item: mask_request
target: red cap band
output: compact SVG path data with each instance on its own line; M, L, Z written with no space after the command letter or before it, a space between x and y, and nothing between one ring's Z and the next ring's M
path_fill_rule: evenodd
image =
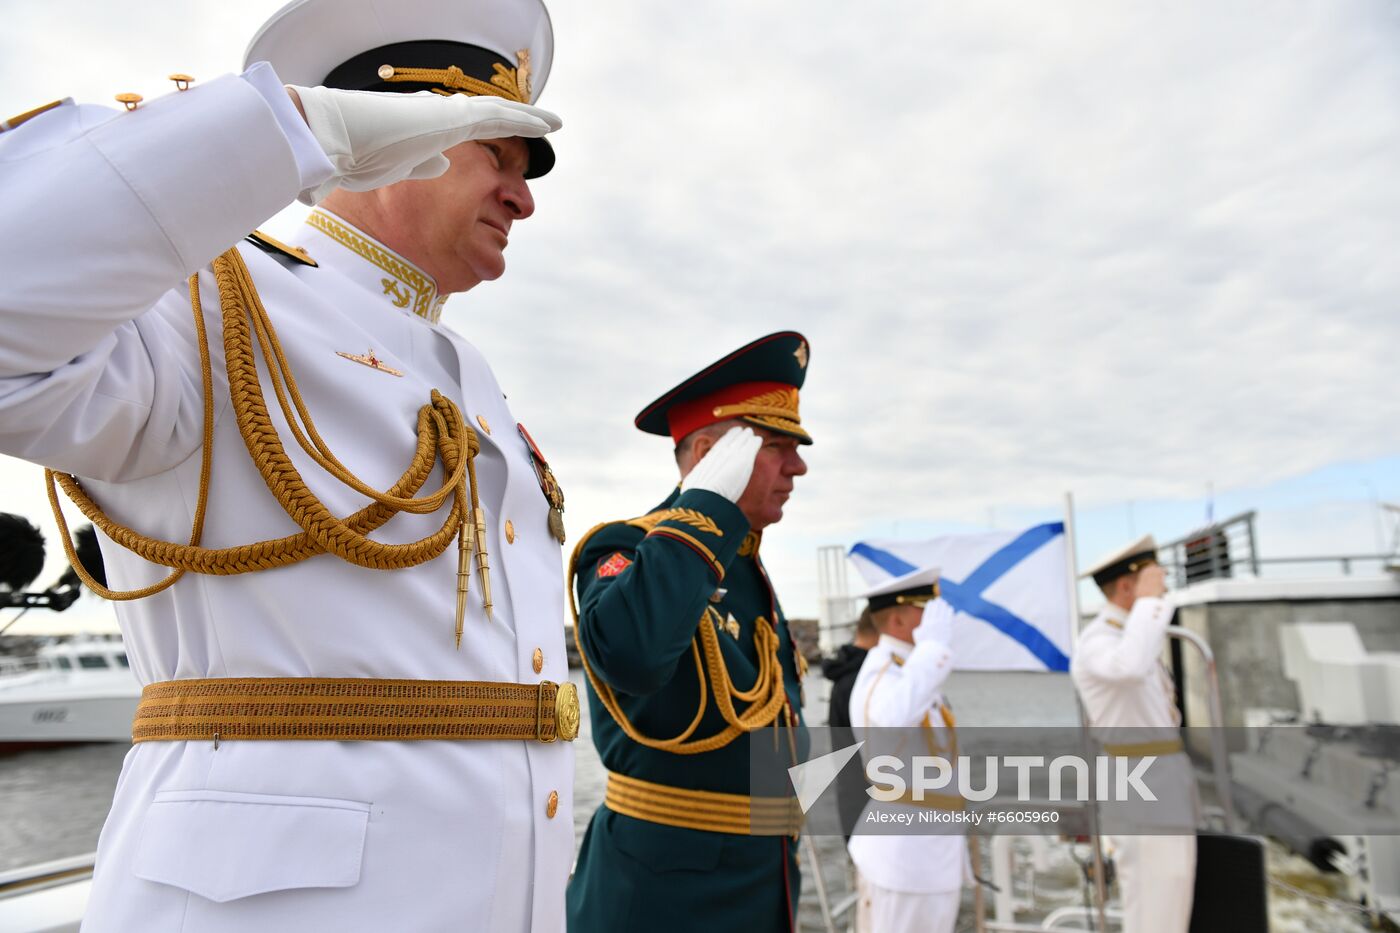
M675 404L666 412L671 436L677 444L689 434L704 427L737 417L742 417L742 413L715 414L717 408L738 405L772 392L792 391L793 385L777 382L756 381L734 384L703 397Z

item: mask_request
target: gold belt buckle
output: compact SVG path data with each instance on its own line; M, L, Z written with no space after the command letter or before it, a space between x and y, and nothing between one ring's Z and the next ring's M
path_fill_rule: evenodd
M537 697L536 724L536 736L538 741L548 744L559 740L572 741L578 736L581 715L577 689L573 683L558 684L548 680L540 682ZM556 731L552 737L545 737L546 717L552 713ZM546 712L547 698L547 690L550 686L555 688L553 709Z

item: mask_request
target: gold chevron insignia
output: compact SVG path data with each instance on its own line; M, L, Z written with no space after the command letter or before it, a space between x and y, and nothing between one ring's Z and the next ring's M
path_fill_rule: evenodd
M675 521L695 528L699 530L719 537L723 537L723 532L710 517L694 509L669 509L662 512L657 522Z
M627 524L649 532L663 522L672 521L681 523L718 537L723 537L723 532L710 517L696 510L680 508L660 510L627 522Z

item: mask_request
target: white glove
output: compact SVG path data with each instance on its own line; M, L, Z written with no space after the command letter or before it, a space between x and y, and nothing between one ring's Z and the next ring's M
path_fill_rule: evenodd
M916 645L928 642L934 642L946 647L951 646L951 630L955 611L944 599L938 598L925 604L920 625L914 629L914 639Z
M438 95L427 91L410 94L291 86L303 106L308 127L335 169L334 177L301 197L309 203L317 203L339 186L351 191L365 191L407 179L430 179L444 174L450 165L442 152L467 140L512 137L540 137L559 129L563 122L550 111L492 96Z
M682 493L691 489L704 489L715 493L736 504L747 486L752 473L756 457L763 441L751 428L735 426L716 442L692 468L681 483Z

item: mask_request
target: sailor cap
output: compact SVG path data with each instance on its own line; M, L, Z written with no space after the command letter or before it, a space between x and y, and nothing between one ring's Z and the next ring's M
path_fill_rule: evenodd
M940 570L936 567L926 567L883 582L856 596L868 599L868 607L872 613L898 605L921 606L939 597L939 582Z
M411 92L428 91L442 94L491 95L531 105L537 101L550 73L553 48L552 25L542 0L293 0L270 18L252 40L245 55L245 66L267 60L284 83L302 86L323 86L354 90ZM544 175L554 164L553 148L544 138L524 139L531 156L526 178Z
M1097 585L1102 587L1121 577L1134 573L1151 563L1155 563L1158 559L1156 542L1153 536L1148 534L1128 545L1109 554L1081 573L1081 577L1092 577Z

